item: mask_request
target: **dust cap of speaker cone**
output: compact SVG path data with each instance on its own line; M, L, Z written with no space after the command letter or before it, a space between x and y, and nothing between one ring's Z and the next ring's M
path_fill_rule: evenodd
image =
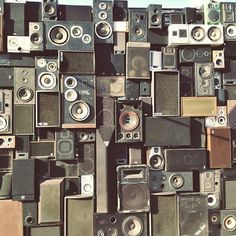
M139 124L139 117L136 112L132 111L125 111L121 113L119 119L119 123L122 129L126 130L127 131L131 131L137 128Z
M82 101L75 101L74 103L70 104L69 109L70 115L72 118L73 119L77 121L83 121L87 119L89 117L90 113L90 108L88 104L86 102Z
M69 33L67 28L61 25L56 25L52 27L49 31L49 38L52 43L56 45L61 46L65 44L69 39Z
M134 216L130 216L126 218L125 218L123 222L122 223L122 232L123 232L125 236L140 236L142 234L143 230L143 224L141 220L138 217Z

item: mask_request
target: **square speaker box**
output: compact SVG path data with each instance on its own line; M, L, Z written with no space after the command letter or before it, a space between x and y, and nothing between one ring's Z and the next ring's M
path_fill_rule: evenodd
M117 0L119 1L114 1L113 12L113 17L114 21L127 21L128 19L128 1L124 0Z
M203 7L204 11L204 20L205 24L212 25L222 24L221 23L221 4L218 2L212 2L210 3L205 3Z
M236 100L227 100L227 105L228 119L228 123L229 127L233 130L236 130L236 126L235 122L236 118Z
M147 165L151 168L149 169L158 170L163 170L165 166L165 161L164 152L163 148L156 146L158 147L149 147L147 150L146 154L147 160Z
M161 29L162 27L162 5L150 4L148 7L148 29Z
M221 210L220 212L220 216L221 234L219 235L223 235L225 236L230 235L234 235L236 232L235 221L236 223L236 211L233 209L229 210Z
M235 23L236 21L235 15L236 11L236 4L232 2L223 2L221 3L222 11L221 10L222 18L222 23L226 24L229 23Z
M44 26L43 22L29 22L29 28L30 46L30 51L44 51L44 43L45 45L44 38Z
M172 47L163 47L161 48L162 52L162 68L165 69L169 70L174 69L172 70L177 69L177 52L176 48Z

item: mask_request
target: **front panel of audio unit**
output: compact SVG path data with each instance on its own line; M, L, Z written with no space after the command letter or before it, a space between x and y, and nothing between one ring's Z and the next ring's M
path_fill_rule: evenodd
M42 0L38 2L23 0L0 0L0 235L5 236L200 236L219 236L236 235L236 2L209 0L200 7L168 8L158 3L149 4L146 8L128 8L128 0L93 0L93 6L63 5L57 0Z

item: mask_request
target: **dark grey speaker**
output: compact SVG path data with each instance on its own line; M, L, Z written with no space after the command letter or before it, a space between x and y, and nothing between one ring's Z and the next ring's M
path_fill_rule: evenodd
M46 226L40 225L42 226L33 227L29 228L29 235L32 236L43 236L41 235L48 236L61 236L62 234L62 230L60 225L54 225Z
M10 199L11 197L12 181L12 173L10 172L1 172L0 175L0 199Z
M38 203L36 202L24 202L23 204L22 202L23 212L23 225L27 227L37 226L37 222L38 216L37 217L38 211Z
M162 27L162 5L150 4L148 7L148 29L161 29Z
M13 164L14 152L10 150L9 151L6 149L1 149L0 152L0 171L3 172L12 172Z
M58 14L57 7L57 0L44 0L41 5L42 9L42 21L46 21L55 20L57 19L57 12Z
M30 22L29 24L29 28L30 46L30 51L44 51L44 26L42 22Z
M188 97L193 95L194 80L193 73L193 67L191 66L181 66L180 69L180 96L183 97L185 96Z
M55 155L55 141L45 140L41 140L43 141L31 141L30 144L30 156L33 157L54 157Z

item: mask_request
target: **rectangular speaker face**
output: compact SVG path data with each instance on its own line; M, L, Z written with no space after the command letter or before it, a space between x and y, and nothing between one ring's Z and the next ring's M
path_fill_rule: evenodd
M142 142L143 138L143 130L142 132L143 127L142 126L143 122L142 105L142 101L140 100L128 101L130 100L122 100L120 101L116 101L115 106L116 115L115 116L115 122L116 126L115 131L115 140L117 143ZM132 123L128 123L127 120L132 120L133 122Z
M128 213L131 212L148 212L150 209L150 201L149 178L149 171L148 166L144 165L130 165L126 166L117 166L117 180L118 206L117 208L118 212ZM129 197L134 193L135 198Z
M208 160L207 150L202 148L198 149L194 149L190 148L192 149L165 149L165 162L166 170L169 171L174 171L193 170L203 170L207 168Z
M75 135L74 131L68 130L63 130L59 131L56 131L55 134L55 141L56 159L59 160L67 160L74 159L75 157Z
M227 100L227 107L228 117L227 115L228 119L228 124L231 129L235 130L236 128L235 122L236 114L236 100Z
M23 212L23 225L27 227L36 226L37 226L38 216L38 203L36 202L24 202L23 204L22 202Z
M142 164L142 147L141 149L139 145L135 145L133 146L128 147L129 151L128 149L129 153L129 165L138 165Z
M149 169L156 170L163 170L165 166L165 161L164 152L163 148L156 146L157 147L152 147L148 148L146 153L147 155L147 165L151 168Z
M191 118L191 147L194 148L205 148L206 146L206 137L205 122L204 118Z
M175 72L154 72L153 91L153 115L156 116L179 116L180 110L180 83L179 72L177 71Z
M216 116L217 112L217 98L215 97L183 97L181 98L182 108L182 116L189 117L199 117L212 116Z
M233 227L231 222L233 222L234 224L236 216L236 211L232 209L233 210L221 210L220 213L220 222L221 228L220 233L221 231L220 235L224 236L231 235L235 235L236 231L236 230L233 224Z
M59 51L60 68L60 72L62 73L69 74L90 74L90 75L95 73L95 52L93 51Z
M177 212L177 208L176 195L161 195L163 196L157 195L151 195L151 221L149 222L150 230L152 231L152 235L159 236L173 235L177 235L178 234L177 225L177 219L178 221ZM167 228L166 226L166 222L171 222L168 226Z
M132 80L126 79L126 98L133 98L138 99L140 95L140 85L139 81L136 80Z
M3 135L5 136L0 136L0 149L14 149L15 147L15 136L7 136Z
M94 193L94 176L92 175L81 175L81 194L82 196L93 195Z
M179 216L178 222L179 220L179 235L194 235L198 234L200 228L201 230L201 234L204 235L208 235L208 216L207 201L207 197L206 195L196 194L184 194L177 196L178 218Z
M209 152L209 164L210 168L231 168L232 164L231 147L231 129L227 127L228 128L207 128L207 148Z
M11 134L12 132L12 94L12 90L2 89L0 89L0 119L1 123L0 128L0 134Z
M30 37L28 36L7 36L7 52L10 53L30 53Z
M191 171L173 172L161 171L151 170L150 173L150 189L151 193L167 194L179 192L192 192L193 190L193 172Z
M124 52L119 52L115 51L115 53L111 54L111 70L112 68L111 73L113 75L121 75L121 76L125 75L125 70L126 72L125 67L126 62L125 60L126 56Z
M206 127L227 127L228 124L227 119L228 121L227 114L228 116L227 111L227 107L225 106L217 106L217 115L214 117L206 117L205 119L205 123Z
M93 234L93 223L94 203L94 199L91 197L87 197L75 196L71 198L70 197L66 198L65 199L65 235L76 236L81 235L85 235L92 236Z
M95 142L95 131L96 133L95 129L78 129L76 133L76 142L79 143L86 143Z
M34 133L35 118L35 114L34 113L35 109L34 105L28 105L21 104L17 105L14 105L14 133L17 135L33 135Z
M193 96L193 91L194 83L193 85L194 80L193 73L193 67L191 66L181 66L180 69L180 96L183 97L188 97Z
M150 51L150 71L157 71L162 69L162 52L160 51Z
M35 65L36 83L36 87L37 91L59 91L59 77L58 58L56 57L35 57Z
M57 179L53 179L47 180L40 184L40 193L38 209L38 222L39 224L44 223L52 223L61 222L61 221L63 217L62 211L63 213L63 197L64 183L64 179L61 178Z
M77 160L62 161L58 161L50 160L49 165L49 173L50 177L78 177L78 165Z
M44 26L43 22L29 22L29 28L30 46L30 51L44 51Z
M146 117L145 120L146 125L145 130L145 135L146 137L145 142L145 146L190 146L191 144L190 133L190 118L178 117ZM169 135L169 132L173 133L171 134L173 135ZM158 135L156 135L157 133L156 132L158 131Z
M212 236L218 236L222 235L220 233L220 210L216 209L209 209L208 212L209 231L209 235Z
M146 96L150 97L151 95L151 82L149 81L140 81L140 84L139 89L140 89L139 93L140 97L144 97Z
M0 33L1 37L0 38L0 51L3 51L3 35L2 37L3 33L3 23L4 25L3 20L3 15L4 14L0 13Z
M50 91L46 92L38 92L37 90L36 95L36 101L37 99L36 106L36 127L60 127L61 119L61 112L60 114L61 108L61 96L60 92L56 92Z
M61 226L51 225L49 226L43 226L33 227L29 229L29 235L32 236L42 236L40 235L49 236L61 236L62 234L61 230Z
M4 55L3 57L5 58L2 58L2 55L0 55L1 59L1 63L2 63L0 68L1 78L1 88L5 88L14 87L14 68L12 67L2 67L4 66L8 66L10 63L10 58L9 54L2 54Z
M167 47L163 47L161 48L162 52L162 65L163 69L171 70L173 69L177 69L177 52L176 48Z
M0 200L6 199L10 199L11 198L12 182L12 173L10 172L1 172L0 175Z
M13 160L13 168L12 189L12 196L13 200L22 201L34 201L36 196L35 193L35 160L31 159L25 160L15 160L17 159Z
M72 50L93 51L94 49L94 27L93 22L86 22L70 21L72 22L66 21L46 21L48 22L44 22L45 32L45 37L44 41L46 42L45 49L48 50ZM59 32L63 36L59 39L56 37Z
M97 96L100 97L108 96L115 97L124 97L125 95L125 76L97 76L96 79L96 86Z
M113 2L111 1L107 1L95 0L97 1L93 1L93 19L95 26L95 30L94 28L95 34L95 44L99 44L104 43L109 44L113 44ZM103 28L106 28L106 32L104 32Z
M224 209L235 209L236 205L236 193L235 189L236 185L236 181L233 179L226 179L223 181L224 193Z
M205 24L212 25L216 25L221 24L221 4L219 3L213 3L209 4L205 3L203 7L204 9L204 20ZM210 14L213 14L217 16L218 17L214 17Z
M65 184L64 190L64 194L65 198L67 196L77 195L81 193L81 179L82 178L74 176L76 177L66 177L65 180L64 186Z
M229 23L235 23L236 21L235 15L236 11L236 4L232 2L223 2L221 3L222 11L221 10L222 18L222 23L226 24Z
M150 66L150 60L149 56L150 52L150 43L132 42L127 42L126 53L126 78L129 79L150 79L150 70L149 72Z
M42 13L42 21L52 21L57 19L58 9L57 4L57 0L49 0L51 1L45 0L47 1L43 1L41 5Z
M161 29L162 27L162 5L160 5L150 4L148 7L148 29Z
M128 22L129 20L129 42L147 42L147 28L148 16L147 12L145 8L130 8L129 11L128 18L129 16Z
M212 53L213 58L214 68L219 69L224 69L225 67L225 59L224 50L213 50Z
M44 140L46 141L31 141L30 144L30 156L33 157L54 157L55 155L55 143L56 142L47 140L49 141Z
M63 109L64 107L63 116L63 121L62 128L96 128L96 101L95 76L79 76L63 76ZM80 111L80 113L77 112Z
M6 151L6 149L2 149L1 151L0 149L0 171L12 171L13 165L14 152L12 151Z
M0 222L1 234L3 234L5 236L23 236L23 230L22 203L17 201L7 200L3 200L5 201L0 201L0 213L1 211L0 218Z
M96 236L100 234L108 235L112 233L115 235L119 235L122 231L122 235L126 235L130 234L142 236L148 236L148 219L147 214L143 213L135 213L131 214L125 213L127 214L117 213L109 214L95 213L94 215L94 219L93 223L94 227L94 234L92 235ZM134 228L130 230L129 227L130 224L133 224Z

